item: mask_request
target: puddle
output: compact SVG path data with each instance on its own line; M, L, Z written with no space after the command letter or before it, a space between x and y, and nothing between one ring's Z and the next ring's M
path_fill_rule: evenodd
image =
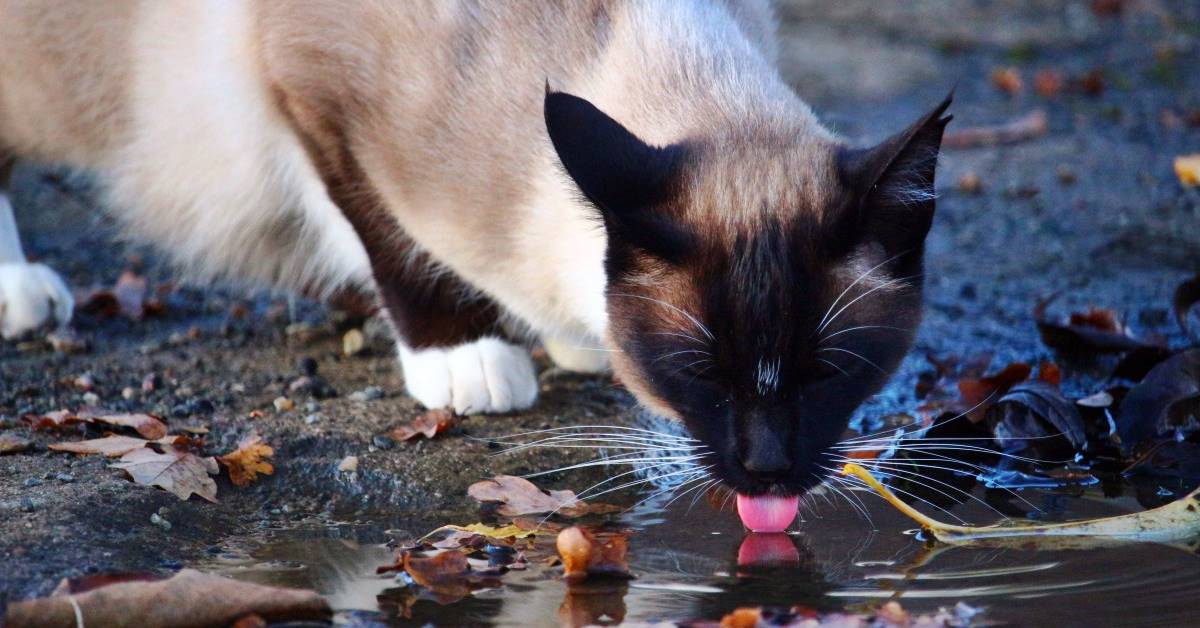
M545 626L718 619L738 606L806 606L826 612L898 598L909 611L929 611L961 601L987 608L986 620L1015 625L1072 625L1086 619L1112 625L1178 625L1196 621L1195 595L1200 576L1200 557L1192 549L1150 544L1134 544L1091 550L1052 550L929 548L911 531L911 522L867 494L861 495L873 524L848 505L815 497L795 533L779 535L745 535L734 513L716 511L703 500L691 505L680 499L664 510L648 505L625 515L622 522L636 530L630 538L631 569L639 577L631 581L590 583L569 588L554 569L531 563L529 570L508 572L497 587L483 589L447 606L426 598L414 602L394 575L375 576L375 567L392 562L383 521L270 531L252 543L228 547L204 566L247 581L316 589L329 598L341 623L352 625L440 625ZM1134 498L1105 499L1093 488L1074 498L1033 489L1021 492L1030 502L1065 505L1069 517L1107 516L1141 509ZM978 505L954 509L959 516L979 523L993 520ZM445 523L416 517L402 521L406 530L419 533Z

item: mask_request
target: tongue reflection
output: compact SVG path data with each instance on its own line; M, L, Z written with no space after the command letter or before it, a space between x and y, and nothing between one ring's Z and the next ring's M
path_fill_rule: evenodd
M738 493L737 500L738 513L744 526L754 532L782 532L790 525L797 513L799 497L759 496L749 496Z

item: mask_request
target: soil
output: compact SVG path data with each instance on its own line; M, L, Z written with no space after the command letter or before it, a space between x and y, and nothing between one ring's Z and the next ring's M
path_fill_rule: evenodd
M367 351L349 358L341 353L341 332L362 322L309 302L243 288L184 285L165 292L164 315L138 321L80 313L74 327L91 349L81 354L58 354L42 342L0 343L0 434L32 440L30 450L0 456L0 614L10 601L48 593L59 579L88 572L168 570L200 562L230 539L287 521L339 521L365 516L402 523L403 513L471 510L465 486L496 473L526 473L591 458L588 450L539 450L519 456L497 456L489 437L566 425L639 421L630 396L605 377L574 376L544 366L542 398L534 410L520 415L463 420L459 432L421 443L392 443L376 438L422 411L406 395L386 337L370 333ZM868 143L904 127L954 89L953 128L1004 123L1039 107L1049 114L1046 136L1012 145L944 151L938 177L939 211L928 245L926 320L916 346L892 385L860 413L860 424L871 429L886 412L911 406L913 384L929 353L994 351L997 360L1054 358L1038 339L1030 311L1038 298L1062 290L1056 312L1097 303L1120 311L1136 333L1183 341L1168 311L1173 287L1200 269L1200 190L1181 187L1171 168L1175 155L1200 152L1200 75L1193 66L1200 53L1200 5L1193 2L1128 3L1116 16L1096 16L1089 2L964 0L909 2L789 0L781 5L784 73L825 122L846 137ZM88 400L113 410L146 411L166 416L172 428L206 427L209 450L222 454L252 431L276 448L276 474L243 489L220 480L217 504L134 485L102 459L48 451L46 444L78 436L28 431L19 416L84 405ZM26 162L17 170L13 197L29 254L59 270L81 295L111 284L130 265L141 267L153 287L171 286L178 276L152 250L120 242L111 223L97 207L87 177ZM325 400L287 390L307 367L307 357L338 394ZM1033 74L1047 68L1068 77L1063 92L1049 99L1032 92ZM1024 75L1025 91L1006 96L989 80L992 70L1010 65ZM1111 364L1069 362L1069 385L1085 388ZM1096 71L1103 89L1085 94L1072 79ZM983 183L978 192L961 190L957 182L971 172ZM351 394L376 385L383 390L378 399L355 400ZM345 456L358 456L356 472L338 471ZM278 412L272 402L284 395L296 408Z

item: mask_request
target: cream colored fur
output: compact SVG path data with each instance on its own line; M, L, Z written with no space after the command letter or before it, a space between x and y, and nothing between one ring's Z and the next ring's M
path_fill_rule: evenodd
M421 249L556 347L552 354L586 369L604 364L578 355L575 347L601 347L606 334L604 232L558 164L540 118L544 84L587 98L645 139L658 145L738 127L827 139L811 114L776 75L772 14L765 0L580 0L565 3L443 0L0 0L0 162L6 152L94 170L109 192L109 204L133 234L159 244L195 277L247 279L287 288L325 291L348 285L371 286L371 266L360 239L331 200L309 151L280 106L281 93L313 115L298 124L333 125L387 211ZM530 405L537 390L527 355L486 340L471 348L400 353L411 391L425 404L498 412ZM492 376L497 368L517 375Z

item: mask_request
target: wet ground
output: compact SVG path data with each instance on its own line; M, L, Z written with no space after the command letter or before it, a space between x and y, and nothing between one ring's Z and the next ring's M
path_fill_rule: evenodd
M164 291L165 315L136 322L81 313L75 327L91 351L64 356L39 343L0 343L0 433L34 440L32 450L0 457L0 605L49 591L59 578L95 571L171 570L189 564L238 571L242 577L316 586L336 603L350 621L395 618L383 591L396 584L367 574L386 553L384 529L420 532L447 522L468 523L478 517L464 490L472 481L498 473L527 473L590 458L591 451L568 450L493 457L486 438L567 424L631 424L630 398L607 380L544 372L542 402L522 416L467 419L461 433L414 446L374 438L420 412L404 390L385 340L377 337L361 355L342 356L340 332L359 323L315 305L244 290L187 287ZM904 126L955 88L954 128L1002 123L1040 107L1049 114L1047 135L1016 144L944 151L938 184L941 198L929 248L927 317L917 347L892 386L861 414L867 427L885 412L913 406L913 385L927 352L995 352L997 362L1053 357L1039 341L1030 313L1037 298L1063 289L1056 309L1101 304L1123 313L1136 333L1182 342L1168 313L1170 294L1179 281L1200 269L1200 192L1181 188L1170 166L1175 155L1200 152L1200 6L1192 2L1126 2L1116 15L1097 15L1090 2L1014 1L877 2L793 0L782 6L784 72L827 123L845 136L870 142ZM736 518L687 497L662 512L644 508L632 513L634 583L595 599L619 597L627 620L715 618L737 606L777 603L835 610L899 593L906 607L920 610L962 601L989 606L989 617L1017 623L1087 624L1077 609L1115 624L1168 624L1186 624L1200 560L1174 548L1153 545L1089 551L950 550L926 557L899 516L871 501L871 524L846 505L820 507L794 537L796 560L758 577L736 565L742 537ZM204 426L212 452L225 452L252 430L276 447L277 473L245 489L220 483L217 505L132 485L100 459L48 452L55 435L29 434L17 416L83 405L89 392L109 409L162 413L173 427ZM113 283L123 268L142 260L152 286L169 286L174 276L151 252L115 243L111 225L97 212L85 180L26 164L19 170L14 199L29 252L58 269L81 294ZM567 591L552 573L538 571L447 608L420 601L413 616L445 623L554 624ZM1076 516L1135 510L1137 502L1029 494L1030 501L1049 500ZM309 356L339 395L325 400L287 391ZM1065 363L1067 389L1091 390L1111 364ZM1023 73L1025 90L1011 97L995 89L989 74L1008 65ZM1068 84L1053 98L1035 94L1032 76L1044 69L1058 70ZM546 486L581 488L591 483L586 473L548 477ZM967 192L956 184L967 173L978 175L983 190ZM337 470L350 454L360 458L355 473ZM288 395L296 408L277 412L272 401ZM987 514L964 509L960 516L988 522ZM383 392L355 396L374 385Z

